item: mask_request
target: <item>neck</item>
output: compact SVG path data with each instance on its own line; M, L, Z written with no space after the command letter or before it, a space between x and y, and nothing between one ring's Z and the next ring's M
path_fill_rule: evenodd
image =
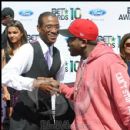
M15 51L17 49L21 46L21 43L15 43L13 47Z
M85 60L89 55L95 47L95 45L89 45L89 43L84 51L83 56L82 54L81 59Z
M130 61L130 54L127 54L126 57L127 61Z

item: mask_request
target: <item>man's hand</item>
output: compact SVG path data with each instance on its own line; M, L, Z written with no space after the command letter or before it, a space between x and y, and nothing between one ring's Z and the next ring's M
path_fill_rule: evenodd
M51 91L53 88L48 81L44 79L45 80L41 79L43 80L39 79L35 79L33 83L33 86L36 88L38 88L44 91Z
M59 82L55 80L52 78L39 77L37 79L41 80L45 80L47 82L52 86L53 86L53 87L58 89L59 87Z
M38 77L35 81L34 79L33 86L40 89L44 91L49 91L50 92L54 91L58 92L59 90L58 91L59 84L60 83L52 78Z

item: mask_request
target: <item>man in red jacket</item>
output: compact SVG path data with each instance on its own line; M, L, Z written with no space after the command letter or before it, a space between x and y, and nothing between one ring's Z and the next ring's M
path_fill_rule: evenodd
M60 34L66 37L68 37L67 42L69 47L70 55L75 56L81 55L81 59L79 65L74 86L75 87L70 87L64 84L58 82L54 80L50 79L50 84L55 87L59 87L59 92L63 94L68 98L74 103L75 118L71 126L71 130L130 130L130 79L127 72L127 67L123 61L118 55L114 53L111 47L106 44L102 42L97 42L98 32L98 28L96 24L92 21L88 19L75 19L70 25L68 29L60 30Z

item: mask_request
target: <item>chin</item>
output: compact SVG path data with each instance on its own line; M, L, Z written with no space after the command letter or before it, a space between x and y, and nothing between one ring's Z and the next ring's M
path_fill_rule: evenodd
M57 41L48 41L52 44L53 44Z
M74 56L72 52L69 51L71 56Z
M49 41L48 44L50 46L54 44L56 42Z
M76 56L78 55L69 50L71 56Z

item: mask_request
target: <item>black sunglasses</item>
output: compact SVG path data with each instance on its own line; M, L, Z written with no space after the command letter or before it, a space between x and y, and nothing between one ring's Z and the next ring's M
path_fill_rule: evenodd
M65 38L66 42L69 43L74 41L77 37L69 37Z
M126 48L127 47L130 47L130 43L125 43Z

